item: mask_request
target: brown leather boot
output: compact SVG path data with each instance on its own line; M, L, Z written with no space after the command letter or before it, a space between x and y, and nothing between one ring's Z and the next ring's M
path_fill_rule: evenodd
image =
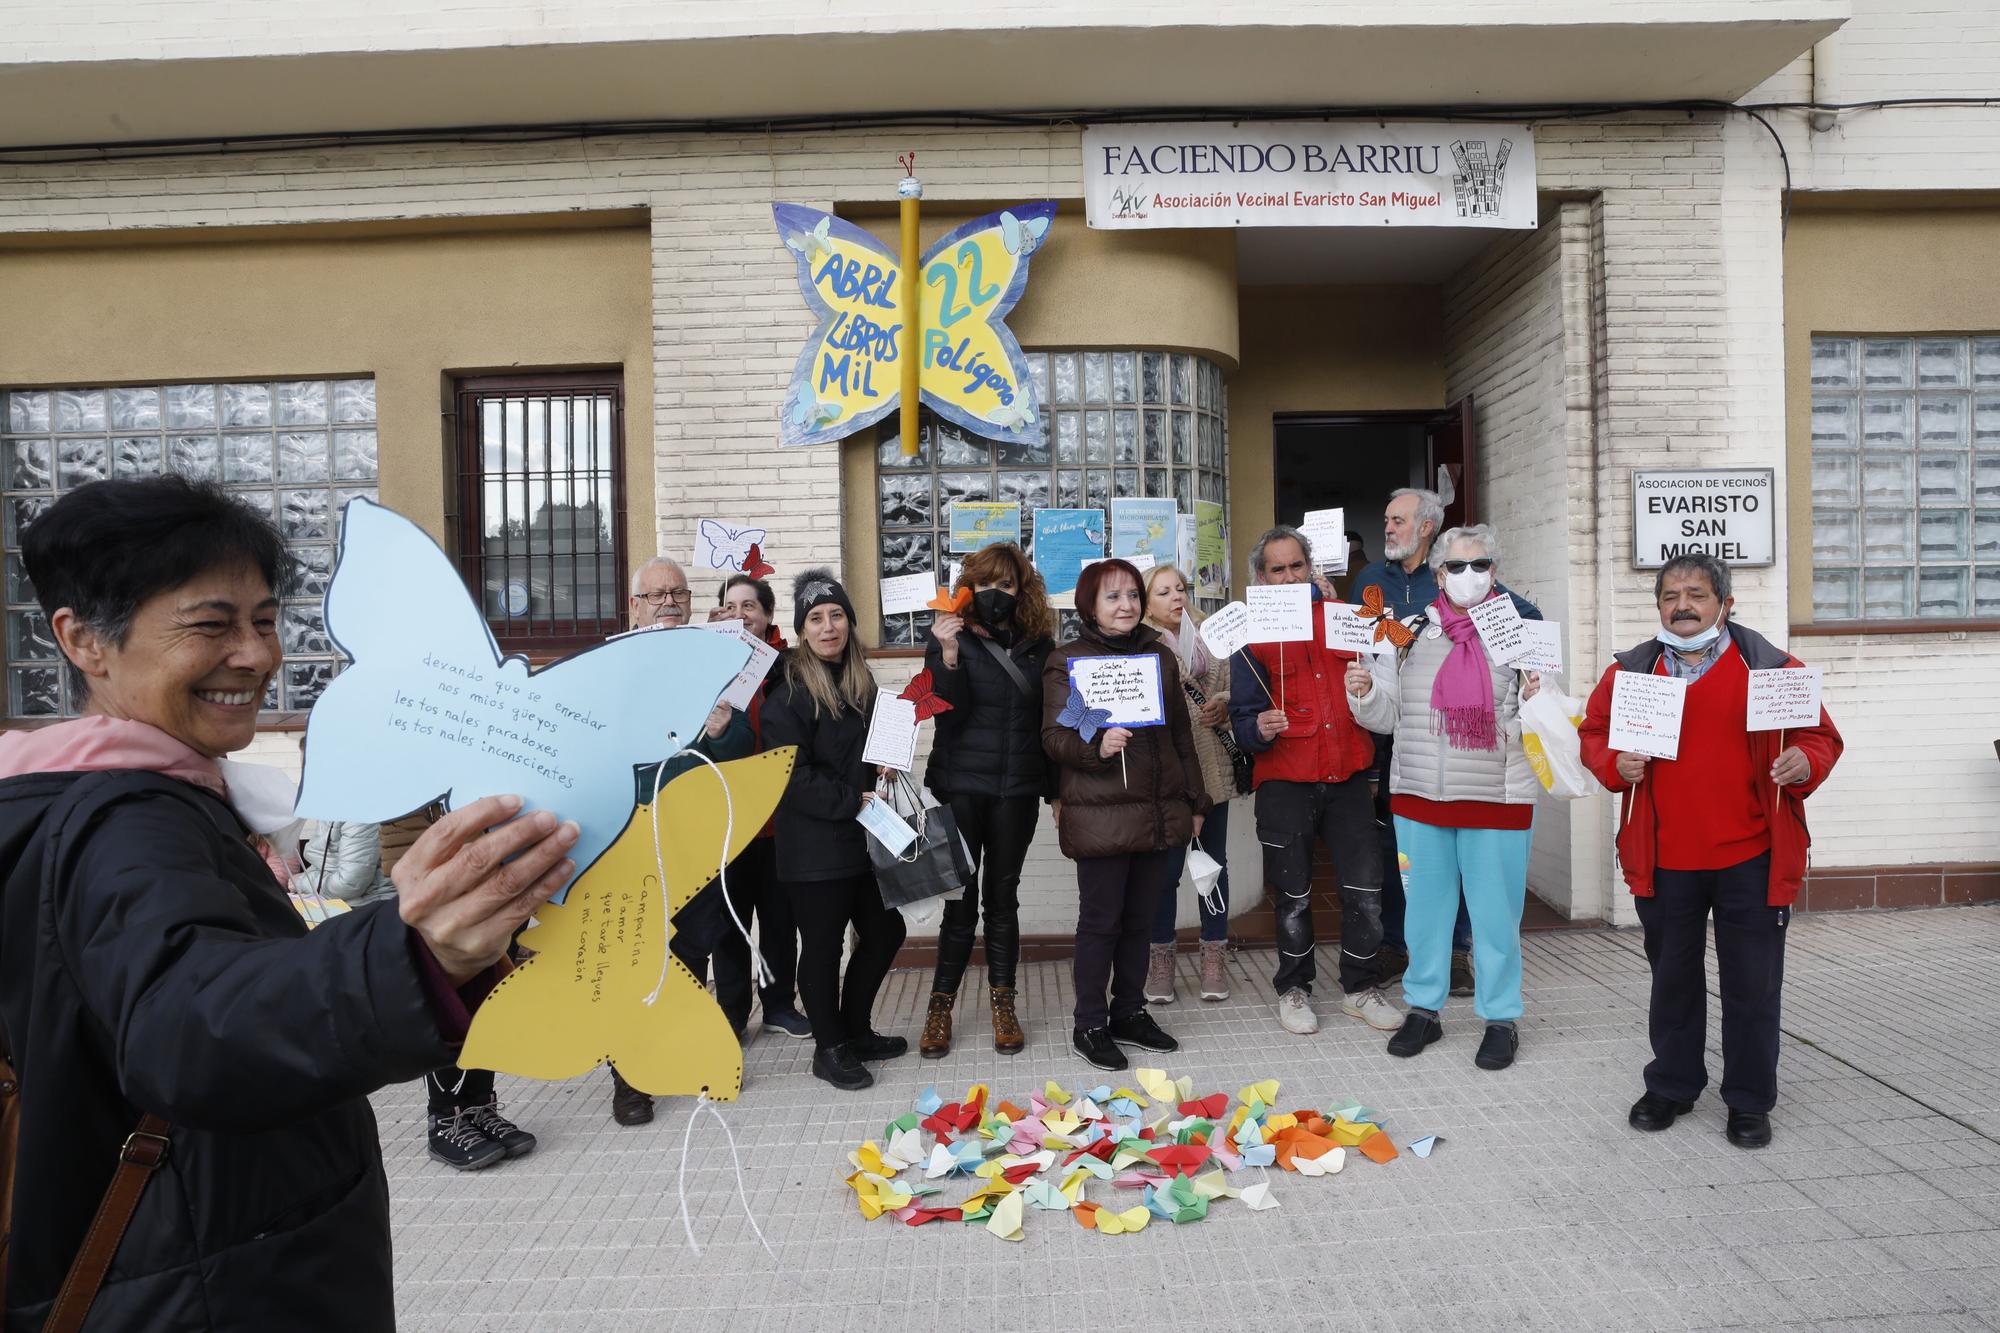
M1150 945L1149 965L1144 987L1144 998L1151 1004L1170 1004L1174 1002L1174 984L1177 946L1172 943Z
M1025 1035L1015 1011L1016 990L996 987L990 990L994 1037L994 1047L997 1053L1010 1054L1018 1053L1025 1048Z
M951 1049L952 1027L952 1009L955 1002L955 994L935 991L930 996L926 1018L919 1044L920 1055L927 1059L943 1058Z

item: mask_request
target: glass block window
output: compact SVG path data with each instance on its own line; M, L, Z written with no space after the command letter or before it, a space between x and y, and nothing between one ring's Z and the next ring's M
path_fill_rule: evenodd
M1195 355L1168 352L1051 350L1026 354L1042 404L1040 440L1028 446L1009 445L968 434L924 411L920 420L918 457L902 457L897 417L888 417L879 426L877 451L881 573L884 577L935 570L942 584L949 572L949 507L954 501L1020 503L1023 545L1032 551L1033 512L1041 507L1108 509L1112 497L1174 498L1182 514L1191 514L1194 499L1226 504L1226 391L1219 366ZM931 617L927 613L883 617L880 642L883 647L916 646Z
M21 532L64 492L106 477L137 478L172 471L197 479L221 481L230 492L274 520L305 570L305 582L279 613L286 661L265 702L267 712L307 710L341 665L325 629L321 601L332 566L340 512L352 497L377 498L376 395L373 379L323 379L0 391L0 498L4 511L7 716L21 718L73 715L79 706L62 680L59 655L19 558Z
M1811 474L1814 554L1813 617L1815 621L2000 618L2000 337L1815 337L1812 342Z

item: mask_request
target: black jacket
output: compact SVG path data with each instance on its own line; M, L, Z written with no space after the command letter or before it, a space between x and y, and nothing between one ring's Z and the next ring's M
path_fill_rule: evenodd
M817 713L810 693L782 678L783 662L774 667L775 681L760 710L763 750L795 746L797 750L789 782L775 815L777 875L782 880L807 881L829 880L873 873L863 829L857 819L864 794L874 788L875 768L862 760L873 702L872 694L865 712Z
M4 1320L6 1330L38 1330L113 1173L120 1146L146 1110L172 1122L170 1153L147 1188L91 1313L92 1329L388 1329L394 1324L387 1186L369 1092L451 1062L457 1048L442 1038L426 997L410 933L391 904L368 905L308 933L230 807L204 790L154 773L36 774L0 780L0 1007L22 1082L20 1140Z
M1046 760L1041 741L1042 667L1053 644L1047 637L1014 646L1007 653L1029 687L1024 695L983 641L968 627L959 637L958 667L946 668L940 643L926 635L925 667L931 672L933 693L952 707L933 719L936 729L925 778L926 786L941 799L957 796L1004 798L1027 796L1054 798L1055 772Z

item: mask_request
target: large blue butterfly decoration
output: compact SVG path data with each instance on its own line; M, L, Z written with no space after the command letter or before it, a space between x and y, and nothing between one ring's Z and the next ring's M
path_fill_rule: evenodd
M1057 719L1059 724L1074 729L1085 743L1091 742L1112 717L1109 709L1091 707L1073 684L1065 706Z

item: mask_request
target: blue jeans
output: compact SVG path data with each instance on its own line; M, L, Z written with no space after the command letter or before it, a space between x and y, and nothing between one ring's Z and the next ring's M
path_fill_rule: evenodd
M1226 940L1229 914L1228 905L1227 835L1229 803L1217 801L1204 821L1202 833L1194 843L1223 866L1212 896L1219 902L1219 910L1212 909L1207 898L1199 898L1200 938L1204 943ZM1153 923L1151 939L1154 944L1172 943L1175 939L1178 893L1186 858L1184 850L1173 855L1171 878L1160 899Z
M1405 925L1410 957L1404 980L1405 1001L1411 1007L1440 1012L1448 996L1452 925L1461 900L1474 921L1475 1011L1486 1022L1513 1021L1522 1013L1520 929L1532 830L1457 829L1432 825L1395 816L1397 842L1411 861Z

